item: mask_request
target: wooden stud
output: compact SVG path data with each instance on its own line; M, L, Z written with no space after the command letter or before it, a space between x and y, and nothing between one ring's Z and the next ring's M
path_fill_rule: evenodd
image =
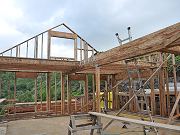
M150 81L151 95L150 93L151 101L151 109L152 115L155 115L156 113L156 107L155 98L154 85L154 77L152 77ZM153 69L151 69L151 73L153 73Z
M14 74L14 114L16 114L16 105L15 107L16 101L16 82L17 82L16 78L16 74Z
M48 40L47 45L48 43L47 48L47 59L50 59L51 55L51 38L49 30L48 32Z
M70 75L67 75L67 102L68 114L71 114L71 81L69 77L68 76Z
M2 96L2 79L0 75L0 99Z
M164 85L165 87L164 78L164 71L163 67L162 67L159 73L159 86L160 100L160 114L161 116L165 116L166 114L166 101L165 93L165 89ZM163 57L161 53L159 53L160 60L160 64L164 63L163 62Z
M57 116L57 84L56 80L57 82L56 77L56 72L55 71L54 75L55 73L54 80L55 92L54 90L55 94L55 112Z
M100 101L100 67L96 66L96 96L97 100L96 105L97 108L96 109L97 112L101 112Z
M82 42L83 42L81 38L80 40L80 60L82 63Z
M175 60L175 56L176 55L172 54L172 58L173 70L174 84L174 92L176 100L177 98L177 94L178 96L177 89L177 81L176 68L175 63L176 65ZM177 106L177 110L176 111L178 115L179 113L179 106Z
M62 116L65 112L64 113L65 107L65 98L64 93L65 95L64 87L64 83L65 79L64 81L64 76L62 72L61 73L61 112Z
M46 73L46 102L47 100L46 108L47 112L49 112L51 107L50 108L51 104L51 98L50 89L51 85L50 82L51 80L50 73Z
M74 39L74 58L76 62L77 60L77 39L78 38Z
M33 109L35 109L35 113L37 113L37 77L34 81L35 90L34 97L35 108Z
M96 106L95 97L96 99L95 94L95 76L96 75L92 74L92 84L93 98L93 111L97 110L96 109Z
M89 102L88 97L88 74L86 74L85 85L85 90L84 88L85 92L84 90L85 98L85 104L87 104L88 104L88 100ZM86 110L87 113L89 110L89 106L87 105Z
M40 97L41 107L41 111L43 111L43 108L42 99L43 101L42 96L42 80L43 82L42 78L42 74L41 73L40 84Z

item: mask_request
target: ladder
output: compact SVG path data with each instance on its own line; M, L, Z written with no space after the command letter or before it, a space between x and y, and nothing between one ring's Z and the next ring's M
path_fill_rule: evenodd
M131 70L128 65L128 61L129 62L133 60L127 60L125 61L126 65L127 72L128 76L129 82L130 85L128 86L130 87L129 90L133 90L132 91L135 96L135 99L136 105L138 109L138 111L140 111L141 116L141 120L144 120L144 115L145 113L148 114L149 117L151 122L154 122L152 117L150 109L147 98L144 88L145 87L142 87L142 80L140 74L140 69L138 68L137 61L136 59L133 59L134 65L135 65L135 69ZM132 76L131 78L131 73L133 73L133 72L137 73L138 79L138 83L140 88L142 88L139 92L139 90L136 90L135 86L134 88L132 87L133 81ZM146 110L143 109L144 105L143 107L142 105L140 109L139 103L141 103L141 106L143 102L144 104L145 102ZM144 97L139 100L138 97L138 93L139 94L143 96ZM158 135L158 133L157 129L153 127L154 131L155 131L156 135ZM142 128L145 129L145 127ZM145 131L144 133L146 134ZM130 94L130 91L129 92Z

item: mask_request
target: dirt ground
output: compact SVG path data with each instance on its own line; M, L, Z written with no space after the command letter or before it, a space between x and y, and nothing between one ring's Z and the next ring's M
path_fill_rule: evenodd
M68 129L69 117L70 116L65 116L63 117L57 117L49 118L35 119L21 120L11 121L7 123L7 134L5 135L66 135L68 132L67 127ZM144 135L142 126L131 124L129 125L128 123L127 128L122 128L124 124L120 123L122 122L114 121L110 127L105 131L104 135L110 135L107 133L110 133L114 135ZM176 133L171 131L165 131L166 135L180 135L180 133ZM78 131L77 135L84 135L89 134L89 131L83 131L79 132ZM102 122L104 126L109 120L110 119L102 118ZM153 135L156 133L151 132L149 133L148 131L147 135ZM96 131L95 130L95 135L97 135Z

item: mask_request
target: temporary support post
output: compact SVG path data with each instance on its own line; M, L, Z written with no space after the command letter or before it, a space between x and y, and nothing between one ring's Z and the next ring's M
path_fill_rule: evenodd
M71 81L68 74L67 77L67 104L68 114L71 114Z
M177 94L178 96L177 89L177 82L176 69L175 56L176 55L172 54L172 58L173 70L174 84L174 93L177 100ZM177 110L176 111L178 115L179 113L179 107L177 104Z
M100 101L100 66L99 68L96 64L96 70L95 68L96 72L96 96L97 100L96 105L97 109L96 107L97 110L95 111L100 112L101 112Z
M65 98L64 93L65 95L64 88L64 76L62 72L61 73L61 114L64 114L65 100Z
M85 104L87 104L88 104L88 74L86 74L85 85L85 90L84 88L85 92L84 90L85 98ZM88 105L86 107L86 111L87 113L89 109Z
M50 78L50 73L46 73L46 102L47 100L46 109L48 113L50 110L51 99L50 88L51 85L50 84L51 76Z
M34 110L35 108L35 113L37 113L37 76L34 81L36 81L34 83L35 87L34 100L35 106Z

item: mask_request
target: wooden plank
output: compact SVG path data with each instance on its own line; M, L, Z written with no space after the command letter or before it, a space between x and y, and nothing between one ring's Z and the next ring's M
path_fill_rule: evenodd
M65 32L53 31L51 31L53 30L49 31L49 33L51 37L63 38L70 39L76 39L77 37L77 35L75 34Z
M37 73L33 72L16 72L16 78L36 78L37 77Z
M121 117L110 115L100 113L94 112L89 112L89 114L96 116L98 116L107 118L120 121L127 122L140 125L153 127L165 129L167 130L180 131L180 126L171 125L167 124L153 122L138 120L129 118Z

